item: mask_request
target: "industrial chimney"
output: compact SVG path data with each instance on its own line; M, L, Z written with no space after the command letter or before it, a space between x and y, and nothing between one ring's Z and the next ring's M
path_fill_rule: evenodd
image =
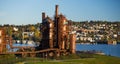
M56 5L55 10L55 17L58 17L58 5Z
M45 12L42 12L42 22L45 18Z

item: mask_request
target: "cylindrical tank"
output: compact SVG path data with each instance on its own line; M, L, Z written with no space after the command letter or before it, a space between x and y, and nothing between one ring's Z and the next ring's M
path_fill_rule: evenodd
M64 50L65 48L65 44L64 37L62 37L61 41L62 39L61 44L61 49Z
M49 47L52 48L53 48L53 38L54 32L53 34L54 29L53 31L54 27L54 24L52 20L49 20Z
M76 51L75 52L76 48L76 35L74 34L70 34L70 51L71 53L75 53Z
M1 54L4 50L5 52L6 47L5 34L4 29L0 29L0 52Z
M2 30L0 30L0 54L2 51L2 39L3 41L2 36Z

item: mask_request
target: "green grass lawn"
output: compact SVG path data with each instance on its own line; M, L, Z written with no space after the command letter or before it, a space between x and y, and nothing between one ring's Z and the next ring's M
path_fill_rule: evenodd
M20 58L16 59L17 58L13 55L11 54L9 55L0 55L0 64L14 64L15 63L24 61L25 60Z
M23 61L27 64L120 64L120 58L110 56L98 55L93 55L93 57L91 58L78 58L74 59L76 58L72 59L72 57L70 58L63 58L62 60L62 58L58 60L52 59L54 60L50 60L42 59L38 58L26 59L26 61ZM66 57L66 56L65 55L65 57Z
M25 58L12 58L8 60L2 59L4 60L0 60L0 62L4 62L1 64L12 64L10 63L15 64L120 64L120 58L116 57L108 56L101 55L89 54L78 54L80 55L76 55L62 56L61 57L54 59L50 59L36 58L38 57L32 58L29 57ZM12 61L12 62L9 61L13 60Z

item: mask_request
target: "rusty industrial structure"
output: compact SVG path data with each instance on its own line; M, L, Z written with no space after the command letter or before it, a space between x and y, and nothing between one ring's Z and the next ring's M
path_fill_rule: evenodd
M77 52L76 51L76 43L75 45L76 38L74 33L72 33L71 26L71 22L68 20L67 19L64 15L60 14L59 15L58 9L58 5L56 5L55 8L55 12L54 19L49 18L51 17L46 16L45 12L42 13L42 24L41 28L42 38L39 46L38 47L24 46L19 47L17 46L12 46L12 39L11 37L6 35L4 31L5 31L4 29L0 29L0 54L20 54L24 57L28 54L30 54L30 56L36 56L34 55L39 54L44 57L45 56L57 56L69 54ZM11 49L18 48L22 50L23 51L16 52L12 52L14 51L10 52L6 51L7 50L6 48L6 44L9 44ZM29 49L32 51L25 51L25 49Z
M0 53L4 52L6 48L5 35L4 29L0 29Z

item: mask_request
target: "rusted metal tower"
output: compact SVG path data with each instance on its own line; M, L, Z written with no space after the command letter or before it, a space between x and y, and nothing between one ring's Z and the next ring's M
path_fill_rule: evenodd
M0 28L0 53L7 51L6 50L6 43L5 36L6 38L5 31L3 28Z
M75 36L71 36L70 33L71 31L69 25L70 27L70 22L68 21L64 15L58 13L58 9L59 9L57 4L55 7L55 8L55 16L53 20L48 17L45 17L45 13L43 11L42 16L42 31L41 29L42 33L42 37L41 44L42 49L55 48L61 50L67 50L65 51L69 50L69 53L71 50L71 53L76 53L75 52L75 41L73 37ZM73 46L72 47L72 48L69 47ZM73 51L74 49L74 52Z
M56 5L55 8L55 15L54 19L52 19L49 17L47 15L47 18L44 11L42 14L42 24L41 29L42 37L41 42L38 48L35 49L35 47L27 46L20 47L18 46L12 46L12 38L10 36L6 36L5 31L4 29L0 28L0 54L21 54L24 58L27 54L31 54L29 55L33 57L37 54L41 54L44 58L44 56L54 56L54 53L57 57L58 56L69 53L75 53L76 45L75 43L76 39L75 34L71 33L71 27L70 29L71 24L64 15L58 13L58 5ZM6 45L9 44L11 49L18 48L21 50L23 51L17 52L5 52L6 50ZM30 49L32 51L25 51L26 49Z
M70 51L71 53L75 53L76 51L76 42L75 44L76 40L76 35L74 34L70 34Z

